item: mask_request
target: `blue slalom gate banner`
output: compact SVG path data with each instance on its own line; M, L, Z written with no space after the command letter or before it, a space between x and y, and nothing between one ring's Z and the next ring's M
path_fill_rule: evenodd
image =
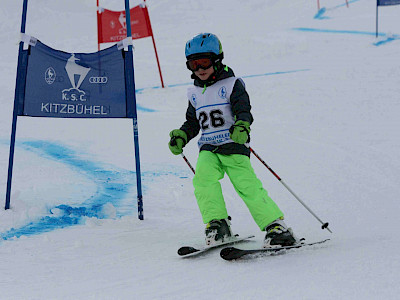
M21 28L21 40L19 46L18 62L12 123L5 209L10 209L11 188L17 123L18 116L65 118L132 118L136 169L138 218L143 221L143 205L141 181L137 113L133 61L129 0L124 0L127 24L127 38L111 47L94 53L69 53L53 49L31 36L25 34L28 0L23 0ZM29 45L25 50L24 45Z
M378 15L379 15L378 11L378 7L381 6L387 6L396 5L400 4L400 0L377 0L376 13L376 37L378 37Z
M126 93L124 53L118 49L117 45L107 49L91 54L79 53L68 53L52 49L39 41L35 41L28 49L29 55L24 55L26 70L26 83L19 85L18 91L19 108L18 115L24 116L70 118L133 118L132 109L128 103Z

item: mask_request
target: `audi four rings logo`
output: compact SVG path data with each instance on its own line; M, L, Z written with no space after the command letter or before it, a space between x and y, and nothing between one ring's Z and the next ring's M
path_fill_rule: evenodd
M103 84L107 83L108 79L108 77L90 77L89 80L90 83L95 84Z

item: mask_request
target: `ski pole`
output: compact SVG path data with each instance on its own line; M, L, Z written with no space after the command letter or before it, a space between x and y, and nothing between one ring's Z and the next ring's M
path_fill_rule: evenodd
M194 174L195 174L195 170L192 166L189 161L186 157L182 151L181 155L184 160L187 164ZM170 144L172 145L170 146L174 146L176 145L176 141L177 137L173 137L171 140Z
M326 229L331 233L333 232L328 228L329 223L328 222L324 223L305 203L294 193L291 189L267 164L250 146L249 148L250 150L260 161L283 185L305 208L322 224L322 229Z
M195 174L195 170L194 169L186 157L182 151L181 155L184 160L187 164L194 174Z

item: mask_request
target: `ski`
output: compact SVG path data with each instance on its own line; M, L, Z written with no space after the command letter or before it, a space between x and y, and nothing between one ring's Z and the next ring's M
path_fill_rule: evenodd
M220 244L208 246L204 246L196 248L191 246L184 246L178 249L178 255L182 257L190 257L198 255L203 253L211 249L217 248L223 246L231 244L233 244L247 240L256 237L253 235L246 236L244 237L240 237L236 235L227 240Z
M254 254L268 253L269 254L279 252L285 250L298 248L311 246L324 243L330 240L331 239L326 239L317 242L307 243L303 242L290 246L281 247L275 248L269 248L247 249L249 250L244 249L240 249L233 247L227 247L222 249L220 253L220 256L224 259L229 261L232 260L240 258L247 255Z

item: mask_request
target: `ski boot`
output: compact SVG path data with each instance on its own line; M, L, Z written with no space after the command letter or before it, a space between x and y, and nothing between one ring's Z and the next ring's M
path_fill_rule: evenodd
M297 238L294 235L291 228L287 228L286 224L284 223L283 219L277 219L265 228L266 234L264 242L263 248L276 248L294 245L299 242Z
M214 220L210 221L206 226L205 233L206 236L205 241L208 246L220 244L222 243L228 239L232 236L233 236L232 232L230 228L230 217L226 218L228 219Z

